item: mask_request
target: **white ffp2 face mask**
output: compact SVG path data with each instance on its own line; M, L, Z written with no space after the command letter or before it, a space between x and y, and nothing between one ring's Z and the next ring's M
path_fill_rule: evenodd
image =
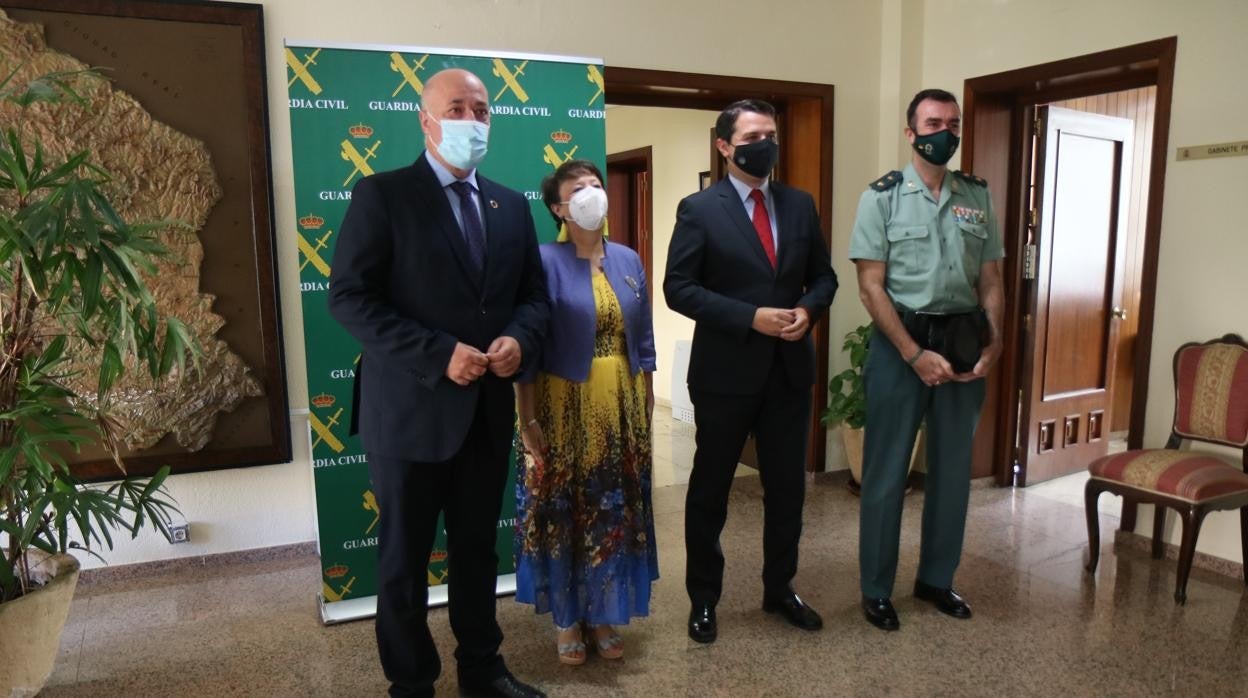
M438 152L447 163L460 170L472 170L485 158L488 146L489 125L473 120L458 120L444 119L438 122L441 128L442 138L437 147Z
M590 186L582 189L573 194L567 204L570 218L585 231L596 231L602 229L608 210L608 198L604 189L597 187Z

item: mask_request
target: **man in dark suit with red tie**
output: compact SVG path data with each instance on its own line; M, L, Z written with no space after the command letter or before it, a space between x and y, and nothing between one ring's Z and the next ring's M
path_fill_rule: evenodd
M530 207L523 195L484 178L475 169L486 153L490 115L486 88L468 70L447 69L434 75L425 83L420 116L427 149L411 166L363 178L355 187L333 256L329 311L362 345L353 413L368 458L370 478L381 509L376 632L381 662L393 696L433 696L441 662L427 624L427 567L440 513L444 514L448 542L449 612L462 695L533 697L544 695L510 675L499 652L502 635L495 618L496 536L515 418L512 380L524 361L535 359L550 311Z
M795 594L790 583L796 572L805 481L804 471L815 366L811 326L825 315L838 287L812 196L769 179L778 157L775 108L760 100L740 100L723 109L716 122L716 147L727 162L727 178L681 201L668 256L664 292L670 308L696 321L687 380L697 425L696 450L687 494L685 528L687 556L686 585L692 605L688 629L691 639L707 644L717 638L716 606L721 595L724 560L718 540L726 519L728 494L746 438L753 432L765 501L763 545L763 608L804 630L821 629L821 616Z

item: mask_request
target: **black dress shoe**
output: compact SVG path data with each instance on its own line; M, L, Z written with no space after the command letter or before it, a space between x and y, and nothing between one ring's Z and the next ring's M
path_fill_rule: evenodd
M969 619L972 615L971 608L960 595L950 588L937 588L916 580L914 591L914 597L932 603L940 612L958 619Z
M864 615L871 624L883 630L890 631L896 631L901 627L895 610L888 598L873 598L863 597L862 604Z
M779 613L791 624L801 629L813 631L822 629L823 625L820 615L800 598L796 593L790 591L784 595L777 597L771 597L765 596L763 602L763 610L768 613Z
M468 684L461 682L459 688L461 696L469 696L475 698L546 698L546 694L538 689L519 681L508 672L487 683L479 684Z
M688 625L688 632L690 639L703 644L714 642L717 637L717 624L714 606L707 604L694 604L690 613Z

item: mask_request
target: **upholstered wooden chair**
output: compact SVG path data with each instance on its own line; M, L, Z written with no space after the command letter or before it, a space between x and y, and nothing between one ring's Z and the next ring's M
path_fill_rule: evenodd
M1176 403L1172 433L1164 449L1133 450L1098 458L1089 465L1090 478L1084 491L1090 550L1087 571L1095 572L1099 555L1098 496L1106 491L1122 496L1125 502L1156 504L1153 530L1152 557L1161 559L1164 549L1164 525L1167 508L1176 509L1182 520L1182 534L1174 599L1183 605L1197 538L1203 519L1209 511L1240 509L1242 558L1248 566L1248 471L1248 344L1239 336L1231 334L1205 343L1186 343L1177 350L1174 361ZM1178 450L1184 440L1224 445L1242 449L1239 467L1218 455Z

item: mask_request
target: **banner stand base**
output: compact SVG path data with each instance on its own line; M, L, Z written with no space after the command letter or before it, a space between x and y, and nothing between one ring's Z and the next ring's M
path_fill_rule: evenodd
M376 613L376 595L326 603L324 596L318 594L318 604L323 625L331 625L374 617ZM496 577L496 595L501 596L514 594L516 590L516 577L514 573ZM428 604L430 608L444 606L448 601L448 588L446 584L429 588L429 600Z
M376 613L376 603L377 599L376 595L326 603L323 595L318 594L317 598L322 622L325 625L330 625L373 617Z

